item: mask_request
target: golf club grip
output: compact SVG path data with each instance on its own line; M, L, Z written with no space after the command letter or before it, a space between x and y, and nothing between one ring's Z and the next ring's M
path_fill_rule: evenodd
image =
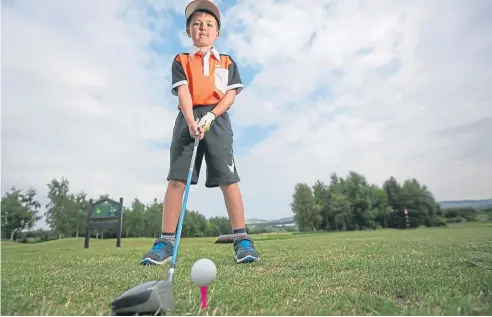
M181 209L175 241L171 263L170 270L173 273L175 265L181 236L181 232L185 213L188 196L191 183L192 176L195 163L197 151L200 139L198 134L195 138L193 152L187 179L186 186Z

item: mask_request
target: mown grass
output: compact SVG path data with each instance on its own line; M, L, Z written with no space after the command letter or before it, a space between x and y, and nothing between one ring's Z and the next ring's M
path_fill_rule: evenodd
M329 233L298 235L287 234L255 236L261 259L259 263L244 265L235 265L231 245L216 245L213 238L183 239L179 252L175 283L176 306L171 315L492 315L492 225L455 225L445 228ZM122 239L122 248L116 249L114 240L91 240L90 249L83 249L83 239L66 239L33 245L2 245L2 315L111 315L110 302L123 291L145 281L167 278L167 267L144 267L139 265L140 256L150 248L153 239ZM208 309L200 311L199 289L189 280L192 262L204 257L212 259L218 267L217 278L210 288Z

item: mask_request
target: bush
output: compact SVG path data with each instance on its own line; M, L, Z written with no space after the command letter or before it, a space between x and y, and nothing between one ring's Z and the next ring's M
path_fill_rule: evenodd
M36 238L23 238L19 240L20 243L29 244L44 242L43 241L41 238L34 237Z
M447 220L446 218L435 215L433 215L425 219L425 225L428 227L432 227L447 226Z
M290 227L286 227L286 231L289 232L296 232L297 230L298 229L294 226L288 226Z
M481 222L487 222L491 220L491 217L486 213L480 213L475 216L475 220Z
M463 217L455 217L447 219L447 223L457 223L468 222L466 221L468 220Z

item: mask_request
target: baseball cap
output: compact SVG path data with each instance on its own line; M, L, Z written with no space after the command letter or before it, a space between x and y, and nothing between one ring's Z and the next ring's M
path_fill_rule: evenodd
M195 11L200 10L205 10L209 11L214 15L217 20L219 28L220 28L221 23L221 19L220 12L218 8L212 1L208 0L193 0L186 6L185 11L185 18L187 22L189 18Z

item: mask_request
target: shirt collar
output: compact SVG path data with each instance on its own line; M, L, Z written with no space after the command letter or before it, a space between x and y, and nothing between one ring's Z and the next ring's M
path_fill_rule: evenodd
M200 48L194 46L190 49L189 54L192 60L196 53L200 51ZM220 54L217 49L213 46L210 51L217 60L220 61Z

